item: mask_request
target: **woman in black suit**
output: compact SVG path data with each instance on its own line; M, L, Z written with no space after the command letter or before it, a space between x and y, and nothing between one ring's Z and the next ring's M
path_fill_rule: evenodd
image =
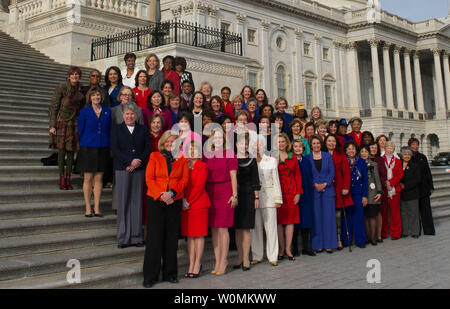
M419 188L421 181L421 165L417 161L413 159L412 152L409 147L402 147L401 152L403 167L403 177L400 183L401 189L401 208L402 234L403 237L407 237L411 235L415 238L419 237L420 230L419 207Z
M150 139L148 129L143 125L136 123L136 117L138 113L138 108L136 104L132 103L125 103L123 106L123 116L124 122L119 125L113 126L111 137L111 144L114 160L115 179L116 181L114 192L115 205L117 205L117 219L118 229L117 236L119 249L131 246L143 247L142 222L142 200L145 175L145 169L148 158L150 154Z

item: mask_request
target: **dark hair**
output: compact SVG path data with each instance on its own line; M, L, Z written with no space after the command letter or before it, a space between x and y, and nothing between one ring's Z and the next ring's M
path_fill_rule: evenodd
M260 116L258 119L258 125L260 123L262 119L268 119L269 121L270 122L271 122L271 118L267 116Z
M378 136L377 136L376 140L375 140L377 144L379 144L379 140L384 137L386 140L387 141L389 141L389 139L386 135L382 134Z
M135 78L135 84L137 88L139 84L138 80L139 82L139 75L143 73L146 75L146 85L148 88L149 84L150 80L149 80L147 71L143 70L139 70L136 75Z
M306 135L306 131L308 127L312 126L314 129L315 132L316 126L313 122L308 122L305 126L305 133Z
M273 106L269 104L264 104L266 105L261 106L259 110L260 115L262 115L263 109L267 107L269 107L271 110L271 115L275 114L274 113L274 109Z
M265 91L262 89L258 89L257 91L256 89L255 96L256 99L256 95L259 94L257 93L262 91L264 95L263 104L263 106L267 104L268 104L268 98Z
M173 92L174 88L174 84L171 80L167 79L164 79L161 85L160 90L162 91L164 87L166 84L170 84Z
M321 149L323 149L324 145L324 143L322 137L316 134L314 134L310 136L308 140L308 143L311 149L311 153L312 151L312 141L315 139L319 140L319 141L321 145Z
M88 91L86 95L86 106L88 106L92 104L91 101L91 95L98 92L101 96L101 104L103 104L104 100L104 94L102 90L99 86L92 86Z
M228 87L226 86L222 88L221 91L221 92L225 90L228 90L230 93L231 95L231 89Z
M364 142L364 138L365 136L369 136L373 142L374 141L375 141L374 137L372 133L368 131L364 131L361 136L361 146L365 145L367 144L363 144Z
M373 142L369 143L368 145L365 145L369 147L369 154L370 152L370 146L376 145L377 147L377 154L375 155L380 156L381 152L380 153L380 148L378 144L379 143Z
M124 59L125 63L128 59L133 58L134 58L135 61L137 57L136 56L134 53L127 53L124 57Z
M177 122L181 122L179 121L184 118L189 122L189 124L192 131L194 127L194 118L192 113L186 111L182 111L177 117Z
M156 113L152 115L148 121L149 127L149 131L151 131L151 124L155 118L159 118L161 122L161 133L163 132L164 124L164 119L162 115L157 113Z
M175 68L177 65L181 65L182 67L183 72L186 69L187 65L186 59L183 57L178 56L174 58L173 65Z
M369 154L369 158L370 156L370 149L368 145L363 145L365 146L361 146L358 152L359 152L360 154L361 150L365 149Z
M184 80L181 85L185 85L183 84L188 83L192 86L192 84L190 80Z
M344 152L346 153L348 147L352 145L354 146L358 154L359 150L359 147L356 142L357 141L351 140L349 141L347 141L344 145Z
M335 125L336 125L336 129L338 130L339 126L339 121L337 120L331 120L330 122L329 120L328 126L328 130L327 128L328 133L330 133L329 128L330 126Z
M161 109L165 109L165 100L164 96L161 91L157 90L153 90L149 96L148 95L147 102L147 108L148 106L149 110L153 110L153 106L151 100L154 95L159 94L160 94L161 98L161 102L160 107Z
M192 112L194 108L194 99L197 94L200 94L202 97L203 101L202 106L202 110L206 109L205 108L206 102L206 98L204 94L200 91L197 91L193 93L191 100L189 104L189 108L188 108L190 112Z
M213 113L213 110L211 104L211 103L213 100L217 100L220 104L220 112L223 112L223 102L220 96L216 95L212 97L211 98L209 104L209 111L210 109Z
M245 102L244 94L243 96L243 94L245 89L248 88L252 91L251 92L250 97L255 97L255 94L253 88L248 85L247 85L243 87L240 93L244 99Z
M272 119L271 122L274 123L276 119L281 119L283 121L283 125L282 129L284 128L285 124L285 119L283 114L278 112L272 115Z
M172 57L174 56L168 55L164 57L162 62L163 62L164 65L165 60L170 59L171 59L172 65L173 66L169 69L173 70L174 68L174 59L176 58Z
M230 115L226 114L222 114L222 115L216 118L216 122L221 125L225 122L225 120L229 119L232 123L232 119Z
M120 69L116 66L112 66L108 68L105 73L105 83L107 88L111 87L111 83L109 80L109 73L112 69L113 70L118 74L118 85L122 85L123 84L122 79L122 77Z
M296 124L298 123L300 126L300 131L302 131L303 127L303 125L300 120L296 119L294 119L290 121L289 126L291 129L292 132L292 127Z
M300 109L293 115L296 116L301 119L303 119L297 114L301 113L299 112L302 111L304 112L304 116L303 120L304 119L308 118L308 113L306 109Z
M82 75L82 72L80 68L76 66L71 66L68 71L68 75L67 75L68 77L73 74L76 73L78 73L81 79Z
M418 143L416 144L420 145L420 143L418 139L414 137L411 137L408 141L408 144L409 148L412 144L413 143Z
M340 153L341 151L341 146L339 140L335 134L330 134L326 136L323 142L323 146L322 150L326 152L328 152L328 150L326 144L327 140L331 137L333 137L336 141L336 146L335 151Z
M213 122L215 122L217 117L216 116L214 112L211 110L207 109L202 112L202 121L204 116L205 118L205 116L210 118Z

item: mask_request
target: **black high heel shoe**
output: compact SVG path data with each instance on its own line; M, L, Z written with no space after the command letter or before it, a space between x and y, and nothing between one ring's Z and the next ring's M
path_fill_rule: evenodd
M242 267L243 265L243 263L238 264L240 265L235 265L234 264L233 269L238 269Z
M96 213L94 210L93 214L94 212L94 217L103 217L103 214L101 213Z
M291 256L287 255L288 259L291 261L295 261L296 260L294 256Z
M200 276L200 274L202 270L202 266L201 264L199 272L196 274L195 273L191 273L189 274L189 278L199 278Z

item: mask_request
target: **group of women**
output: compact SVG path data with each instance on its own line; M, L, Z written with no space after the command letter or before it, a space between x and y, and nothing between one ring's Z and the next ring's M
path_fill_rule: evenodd
M171 69L172 59L164 58L164 79L158 70L159 60L155 54L146 58L146 70L138 71L135 78L136 88L120 86L120 76L113 67L106 71L107 90L100 87L95 76L101 74L96 70L91 72L90 87L84 96L79 81L81 74L79 68L71 68L66 82L57 88L50 110L50 131L52 144L59 149L60 189L71 189L70 180L74 153L78 151L77 165L84 176L83 190L86 204L85 217L102 216L99 207L103 175L108 171L111 155L114 163L114 193L113 206L118 211L118 247L146 246L144 265L144 287L150 287L159 280L161 267L163 280L178 283L177 252L179 234L186 237L189 256L189 267L184 276L188 278L198 278L202 269L202 259L205 243L204 238L211 232L216 264L210 274L221 276L227 273L230 241L229 229L234 228L238 259L233 268L246 270L263 261L265 251L269 263L275 267L283 258L292 261L299 255L298 236L302 238L302 253L313 256L322 252L332 253L354 244L363 249L368 242L375 246L390 235L393 240L408 236L419 237L422 225L424 234L434 235L429 197L433 190L432 178L426 159L418 152L419 140L411 139L408 147L401 148L401 159L395 151L395 146L384 134L375 138L369 131L361 132L362 120L357 118L350 119L351 133L345 119L329 121L323 119L320 107L312 108L310 118L303 104L294 105L292 114L287 113L288 101L279 97L272 107L263 89L255 91L247 85L231 99L231 89L223 86L220 96L214 96L212 86L205 81L195 93L191 74L184 71L186 63L175 59L176 70ZM173 76L178 75L179 94L175 90L174 81L166 77ZM90 202L94 193L94 210L92 214ZM159 87L151 84L161 79ZM67 155L67 169L63 164ZM110 107L101 104L110 101Z

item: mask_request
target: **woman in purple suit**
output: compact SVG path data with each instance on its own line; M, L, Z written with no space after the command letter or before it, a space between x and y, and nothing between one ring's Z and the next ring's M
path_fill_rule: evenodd
M305 158L310 161L312 168L312 180L314 188L314 207L313 216L312 243L312 248L318 253L322 253L325 249L327 253L333 253L333 249L337 248L336 227L335 202L335 193L333 185L334 173L334 166L332 156L327 152L321 152L323 141L318 135L312 135L309 139L311 149L311 153Z

